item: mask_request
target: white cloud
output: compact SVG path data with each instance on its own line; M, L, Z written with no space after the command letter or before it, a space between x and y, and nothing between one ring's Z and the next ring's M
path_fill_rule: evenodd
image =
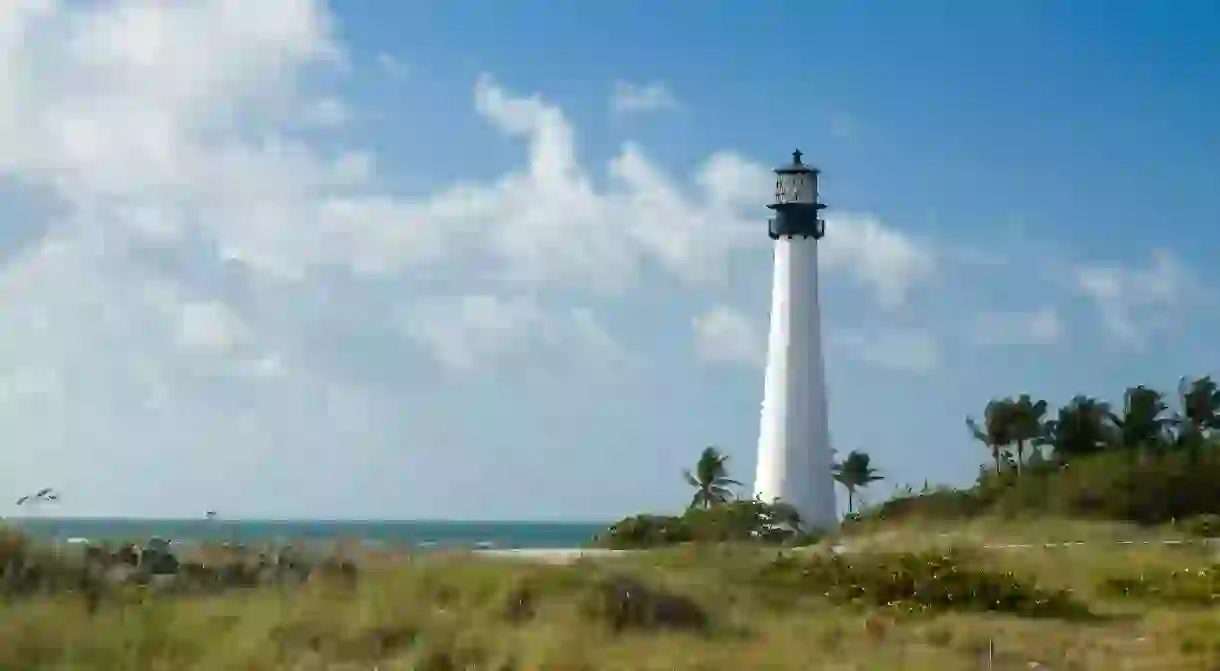
M832 335L830 343L832 348L840 349L853 359L883 368L903 372L920 374L929 372L937 368L940 362L939 346L936 338L931 332L921 329L887 328L889 329L843 331Z
M874 216L848 213L826 215L826 236L822 241L822 263L827 270L846 272L871 288L883 306L896 307L904 303L913 286L931 277L937 269L937 256L933 248L885 225Z
M453 301L440 300L415 312L406 327L409 334L424 343L442 363L455 368L471 368L482 358L503 355L535 337L547 341L553 341L555 335L545 314L537 304L523 299L507 300L492 296L466 296Z
M1166 250L1159 249L1153 251L1149 265L1143 269L1130 268L1117 264L1089 264L1078 267L1073 274L1073 280L1077 291L1094 302L1106 332L1121 345L1141 349L1156 330L1165 330L1163 325L1177 317L1176 312L1194 299L1198 292L1192 285L1185 267Z
M403 80L409 73L409 69L406 64L396 57L387 53L379 53L376 59L378 65L389 78L396 80Z
M760 327L738 310L724 305L717 305L691 319L695 337L695 351L697 356L704 361L719 363L735 363L751 365L758 365L762 363L765 352L765 338Z
M105 3L74 12L17 13L6 26L9 77L0 83L0 142L10 149L0 157L0 173L50 187L75 210L63 235L100 236L116 254L129 245L182 245L194 235L214 245L220 258L248 269L263 283L308 282L316 268L343 267L365 277L399 276L429 265L483 267L482 276L516 283L621 292L632 286L643 264L651 263L691 283L723 280L728 255L736 249L761 249L768 170L732 152L713 153L686 184L671 178L631 143L609 162L610 185L600 191L577 159L571 124L561 110L539 97L516 96L485 75L474 86L475 109L500 131L528 141L527 166L489 183L458 183L423 199L404 199L376 188L376 156L350 148L327 152L290 132L301 123L340 123L347 114L346 102L332 95L313 95L299 84L310 68L342 63L346 57L329 35L330 20L321 3L304 0L271 0L252 10L235 0L201 0L176 6ZM836 215L826 245L826 268L851 274L872 287L885 304L900 304L911 285L931 272L932 263L923 248L873 218ZM11 36L27 33L45 38L17 41Z
M332 128L342 126L350 121L350 111L344 102L335 98L326 97L311 102L305 111L305 123L309 125L324 128Z
M377 154L347 145L345 122L358 113L343 96L311 84L347 62L322 0L55 3L27 0L0 4L0 179L54 197L59 215L0 269L0 368L9 371L0 421L11 440L30 448L0 469L0 479L56 474L99 496L125 496L104 485L120 473L181 495L211 467L210 496L218 483L255 489L244 473L285 477L289 469L269 466L284 443L323 474L335 443L372 448L398 439L378 433L370 416L390 421L398 409L360 386L361 377L333 362L384 331L397 344L420 344L449 367L472 367L549 347L626 356L594 310L550 301L547 292L624 291L635 287L643 268L654 268L693 285L723 280L730 256L738 250L764 254L768 170L732 152L715 152L686 179L668 174L630 143L607 163L605 185L578 158L572 125L562 110L538 96L519 96L486 75L473 84L474 108L492 127L527 146L525 165L490 181L460 181L422 197L405 197L381 186ZM933 267L920 246L872 218L838 215L826 243L826 267L864 281L886 304L897 304ZM476 285L456 291L457 300L421 297L420 278L440 276ZM170 451L182 477L164 475L156 450ZM134 500L112 498L108 512L134 512ZM329 132L324 142L305 130L320 124ZM415 306L402 326L403 305ZM344 459L363 458L356 447Z
M610 102L611 110L617 114L625 114L671 110L678 108L678 101L669 89L663 83L654 81L646 84L635 84L623 81L619 81L614 84Z
M539 345L548 350L563 345L579 347L586 351L603 354L618 351L618 345L596 318L588 310L578 309L563 313L545 309L533 300L519 297L506 298L490 295L469 295L450 299L433 299L414 307L406 317L404 327L408 335L425 345L442 364L455 369L470 369L488 361L505 357Z
M973 335L976 341L989 345L1048 345L1058 343L1063 335L1064 328L1057 311L1051 307L1045 307L1031 312L986 312L976 315L972 328Z
M176 306L180 316L179 342L187 347L211 351L230 352L237 350L241 347L246 337L245 329L238 319L226 305L215 301L184 303Z
M710 200L715 204L729 208L756 209L774 182L774 174L762 166L732 152L722 151L714 154L707 159L696 174L696 182ZM760 212L760 218L766 218Z

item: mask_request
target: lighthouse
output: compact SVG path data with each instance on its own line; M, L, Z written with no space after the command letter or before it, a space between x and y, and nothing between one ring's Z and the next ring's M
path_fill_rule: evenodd
M832 529L838 525L833 485L832 458L829 435L819 299L818 246L825 232L825 222L818 216L825 205L818 202L818 169L802 164L802 152L794 151L791 164L773 170L777 176L774 202L767 206L775 213L769 224L769 234L775 245L769 333L754 494L769 504L777 499L796 508L808 528Z

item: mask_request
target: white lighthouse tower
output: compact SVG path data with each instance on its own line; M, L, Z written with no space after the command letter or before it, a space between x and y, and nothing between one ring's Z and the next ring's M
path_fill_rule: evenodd
M767 361L754 494L768 503L778 500L794 506L807 526L830 530L838 525L832 475L833 462L829 438L818 285L818 244L825 231L818 212L826 206L818 202L818 170L802 163L800 150L793 152L793 164L775 169L777 175L775 201L767 206L775 212L768 231L774 243L774 265Z

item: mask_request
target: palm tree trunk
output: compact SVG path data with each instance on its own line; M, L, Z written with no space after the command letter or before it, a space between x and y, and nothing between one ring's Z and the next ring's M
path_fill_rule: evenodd
M849 514L854 514L854 489L849 487L848 489L849 499Z
M1024 439L1019 439L1017 442L1017 451L1016 466L1018 479L1022 475L1024 449L1025 448Z
M994 462L995 460L995 468L997 475L1001 472L1001 463L1000 450L999 446L994 446L992 447Z

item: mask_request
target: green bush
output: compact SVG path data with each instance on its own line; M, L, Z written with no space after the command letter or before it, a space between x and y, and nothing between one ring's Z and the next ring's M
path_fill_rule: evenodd
M593 621L604 623L615 631L634 630L657 630L661 629L699 631L706 629L710 620L708 613L695 601L685 596L625 575L612 575L598 581L591 585L582 598L581 609L585 616Z
M1117 452L1079 460L1040 479L1024 479L1001 497L1001 506L1010 509L1034 509L1080 517L1120 520L1151 525L1199 515L1220 513L1220 459L1183 450L1141 455ZM1030 490L1036 490L1040 497L1030 497Z
M641 515L627 518L613 525L593 540L595 546L617 549L633 549L666 546L689 542L710 543L735 542L754 542L770 544L803 545L815 542L822 536L818 532L803 529L791 508L780 504L766 504L757 500L741 500L716 505L709 508L691 508L680 517Z
M852 604L893 608L910 612L961 610L1001 612L1030 617L1066 617L1088 615L1087 608L1065 591L1044 589L1022 581L1010 572L996 572L970 567L958 554L920 553L886 553L778 558L761 572L758 580L774 594L791 598L806 595L820 596L836 604Z
M1173 521L1175 529L1200 538L1220 538L1220 514L1203 514Z
M626 518L610 526L606 531L594 538L593 544L598 547L618 549L633 549L671 545L692 541L694 537L687 520L679 517L642 514Z
M858 519L862 522L877 520L896 521L913 518L933 520L954 520L972 517L988 512L994 502L994 498L989 491L975 488L960 490L943 488L931 492L899 496L882 503L859 514Z
M1031 513L1123 521L1152 525L1188 518L1197 519L1199 533L1206 536L1220 534L1220 457L1220 447L1201 451L1177 450L1141 453L1125 450L1078 458L1065 466L1027 470L1019 478L1014 471L995 472L986 469L973 487L960 490L944 488L929 492L899 496L861 513L861 521L879 520L892 521L907 519L953 520L985 515L1017 516Z
M1137 576L1126 576L1106 578L1101 585L1101 590L1114 596L1136 598L1174 604L1186 604L1208 606L1220 605L1220 564L1205 568L1143 573Z

